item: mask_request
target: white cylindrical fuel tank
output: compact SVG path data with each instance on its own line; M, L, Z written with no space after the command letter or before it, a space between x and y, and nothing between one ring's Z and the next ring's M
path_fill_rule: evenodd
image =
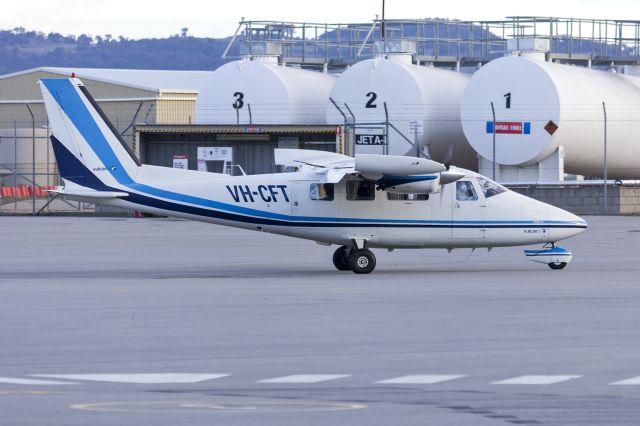
M337 77L322 73L283 66L266 59L255 60L243 59L225 64L216 70L210 80L199 92L196 107L196 123L204 124L325 124L325 114L330 92Z
M357 127L356 133L366 131L367 123L379 123L371 127L384 127L385 115L384 103L386 102L390 122L413 143L417 137L420 147L427 147L431 157L437 161L444 161L449 145L453 144L453 164L472 169L477 169L477 161L476 154L466 141L460 124L459 105L465 88L469 80L469 76L458 72L411 64L410 56L399 56L387 59L381 58L364 60L355 64L340 75L331 93L331 97L348 116L347 105L355 117ZM415 149L392 127L389 131L389 155L415 155ZM327 110L327 124L343 124L345 119L331 103ZM383 147L356 145L356 152L381 154Z
M490 161L493 157L493 125L491 101L494 105L496 118L496 164L524 166L538 163L556 151L559 145L564 146L564 172L602 178L604 165L604 120L603 101L607 112L607 161L609 178L640 178L640 78L573 66L556 64L522 57L511 56L497 59L487 64L474 74L464 94L461 107L461 120L466 137L477 152Z

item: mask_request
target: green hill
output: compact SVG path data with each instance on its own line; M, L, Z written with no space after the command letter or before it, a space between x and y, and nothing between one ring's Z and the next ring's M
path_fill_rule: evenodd
M0 75L41 66L64 67L188 70L213 70L226 61L221 56L230 39L199 38L188 36L185 28L181 34L165 38L139 39L135 40L122 37L114 38L109 35L92 37L86 35L74 36L64 36L58 33L45 34L41 32L27 31L23 28L16 28L11 30L0 30Z

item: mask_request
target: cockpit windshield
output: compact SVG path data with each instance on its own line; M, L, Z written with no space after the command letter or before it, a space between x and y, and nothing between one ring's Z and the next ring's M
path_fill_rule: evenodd
M476 177L477 181L485 196L486 199L504 192L509 191L505 187L489 179L482 177Z

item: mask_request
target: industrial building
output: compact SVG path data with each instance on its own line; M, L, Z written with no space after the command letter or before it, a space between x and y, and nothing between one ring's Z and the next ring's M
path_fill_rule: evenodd
M143 163L169 167L177 167L235 175L248 174L274 173L282 170L274 166L274 148L310 149L335 152L340 150L340 144L344 144L341 126L321 125L223 125L204 124L196 125L175 125L136 125L134 130L135 136L134 144L136 152Z
M57 68L42 67L11 74L0 77L0 162L5 170L4 185L28 184L34 173L38 185L50 185L54 183L53 177L55 162L50 149L48 140L47 119L38 82L42 78L59 78L75 76L81 79L126 141L133 144L133 125L137 123L160 124L187 124L195 121L195 107L198 91L211 72L199 71L160 71ZM32 164L35 157L35 171Z
M195 108L198 92L203 83L213 73L206 71L177 71L90 69L42 67L0 76L0 168L2 172L0 186L5 188L5 199L33 198L30 202L7 204L0 206L2 211L17 212L27 209L32 211L46 203L46 194L37 190L40 199L36 200L33 184L39 189L58 184L55 161L50 145L47 119L38 82L41 78L61 78L75 76L81 79L126 141L133 145L133 123L165 124L187 124L195 121ZM60 205L60 209L75 208L71 206ZM7 194L16 196L7 198Z

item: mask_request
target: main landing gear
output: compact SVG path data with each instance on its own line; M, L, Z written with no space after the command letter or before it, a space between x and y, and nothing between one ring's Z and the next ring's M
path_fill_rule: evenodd
M342 246L334 252L333 259L334 266L339 270L342 271L350 270L357 274L367 274L373 271L376 265L376 259L373 253L367 249L350 248L346 246Z

